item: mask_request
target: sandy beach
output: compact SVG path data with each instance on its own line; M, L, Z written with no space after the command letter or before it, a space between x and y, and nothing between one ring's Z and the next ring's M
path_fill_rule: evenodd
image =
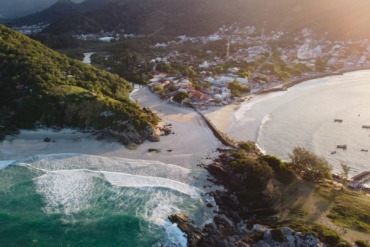
M242 102L238 103L234 103L229 105L221 106L210 107L206 110L202 110L202 113L215 125L218 130L224 133L227 133L230 129L232 124L235 119L235 113L240 107L243 103L252 101L255 99L256 95L255 94L251 94L241 98ZM256 96L259 97L261 96Z
M58 133L51 130L21 131L21 134L13 138L9 137L0 144L0 160L13 160L28 157L37 154L78 153L108 157L120 157L132 159L155 160L170 164L174 164L187 168L193 168L200 162L205 162L206 155L214 152L219 147L223 146L215 137L204 121L194 110L173 105L161 100L155 95L150 92L146 87L133 91L130 97L139 103L142 107L149 107L161 117L164 123L168 123L172 125L172 131L175 133L162 137L160 142L155 143L147 141L138 146L136 150L129 150L122 145L112 140L98 140L93 136L69 129L64 129ZM151 153L147 151L151 148L161 149L160 153ZM47 137L56 142L44 142L43 139Z
M223 106L211 107L206 110L202 110L202 113L215 125L217 129L230 136L228 137L235 138L235 134L236 133L230 135L231 131L234 122L236 121L235 114L242 104L253 104L267 95L276 92L285 91L289 88L308 81L318 79L324 78L332 76L343 75L346 73L369 70L370 68L367 66L364 67L342 69L338 71L332 72L319 73L311 75L304 77L293 79L285 83L278 86L245 96L241 98L242 103L234 103L229 105Z

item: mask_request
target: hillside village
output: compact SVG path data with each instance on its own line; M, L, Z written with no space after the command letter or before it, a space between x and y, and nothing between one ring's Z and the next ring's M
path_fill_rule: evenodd
M321 74L331 73L342 70L349 70L370 67L370 61L369 56L370 44L368 39L354 41L350 40L334 41L328 34L320 35L307 28L295 33L286 33L278 31L264 31L252 26L241 27L235 24L230 26L223 26L214 34L207 36L192 37L183 35L173 38L152 38L156 34L144 35L137 35L126 33L124 29L118 29L114 31L73 35L73 38L82 42L91 42L106 43L106 46L118 46L125 43L146 40L153 43L144 54L134 55L135 59L130 56L128 60L117 54L104 54L104 58L99 58L99 54L92 55L92 62L120 75L135 83L146 84L157 94L164 99L198 107L214 105L225 105L240 99L239 97L248 93L257 93L269 90L283 90L285 84L297 80L314 78ZM45 24L30 27L26 26L15 28L19 31L29 35L39 32L44 28ZM154 42L162 39L162 42Z
M317 38L311 30L305 29L299 33L292 36L281 32L273 32L266 34L257 31L255 27L249 27L240 28L235 25L228 28L220 28L218 32L208 37L190 37L182 36L175 40L164 43L158 43L153 46L154 49L162 49L163 55L150 60L156 69L153 78L149 80L148 84L152 90L163 98L172 99L177 95L182 96L177 98L177 102L183 104L190 104L197 107L202 106L229 104L245 93L257 93L274 88L281 89L285 83L304 78L308 78L337 71L343 69L353 69L365 67L370 65L369 56L370 46L368 40L356 41L333 41L323 38ZM183 46L201 46L206 47L212 43L223 44L212 50L207 50L200 54L183 54L175 50ZM171 66L181 64L186 66L185 73L180 73L175 69L171 71Z

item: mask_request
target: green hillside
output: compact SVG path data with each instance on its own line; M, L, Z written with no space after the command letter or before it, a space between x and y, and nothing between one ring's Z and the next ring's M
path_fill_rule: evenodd
M121 132L125 143L131 141L140 142L152 134L153 128L147 126L153 126L157 123L158 119L153 113L146 109L142 109L128 99L128 95L132 88L129 83L117 76L69 58L43 46L39 43L28 38L19 33L0 25L0 124L3 131L12 128L32 128L37 120L46 126L73 127L103 129L108 129Z

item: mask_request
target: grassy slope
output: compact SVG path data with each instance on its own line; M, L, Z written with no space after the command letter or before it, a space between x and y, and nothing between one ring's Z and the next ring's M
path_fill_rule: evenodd
M278 206L282 215L282 220L295 221L298 219L304 222L312 224L319 224L329 228L337 232L342 237L348 241L353 242L359 239L365 240L369 239L370 233L370 197L349 190L345 190L330 183L314 184L304 180L297 180L284 189L282 203ZM344 229L346 232L344 235Z
M158 119L149 111L144 111L128 99L128 94L132 88L128 82L114 75L66 57L20 34L0 25L0 88L0 113L7 115L13 111L15 114L12 119L18 127L31 127L35 121L40 120L49 125L59 125L63 126L104 128L109 126L118 129L121 127L113 125L117 121L129 121L139 130L156 123ZM107 118L99 117L102 111L111 111L115 113L115 117Z

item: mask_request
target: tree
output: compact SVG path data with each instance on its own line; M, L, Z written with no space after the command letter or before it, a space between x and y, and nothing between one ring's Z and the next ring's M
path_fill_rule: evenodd
M294 166L299 172L303 173L305 178L316 182L325 179L332 179L331 172L332 167L325 158L319 156L303 148L299 147L295 147L292 152L289 156Z
M241 142L239 143L239 147L243 150L247 152L253 152L258 151L258 149L255 143L251 141L247 141L245 142Z
M317 71L320 72L324 72L327 66L327 64L325 60L323 58L319 57L318 57L315 64L316 68Z
M238 81L234 80L235 81L231 82L228 84L228 88L234 96L239 97L240 97L241 93L248 93L250 92L250 88L246 87L246 86L239 83Z
M225 69L221 66L216 66L215 68L215 72L218 74L222 73L224 70Z
M187 98L189 98L189 94L185 92L180 92L176 94L173 98L173 100L179 103L182 103L183 100Z
M346 187L348 183L348 178L349 172L351 168L347 165L343 163L341 163L341 166L342 170L340 174L341 182L342 183L344 187Z
M156 67L156 68L158 71L167 73L171 71L172 67L169 63L167 63L161 62L163 63L159 63Z

